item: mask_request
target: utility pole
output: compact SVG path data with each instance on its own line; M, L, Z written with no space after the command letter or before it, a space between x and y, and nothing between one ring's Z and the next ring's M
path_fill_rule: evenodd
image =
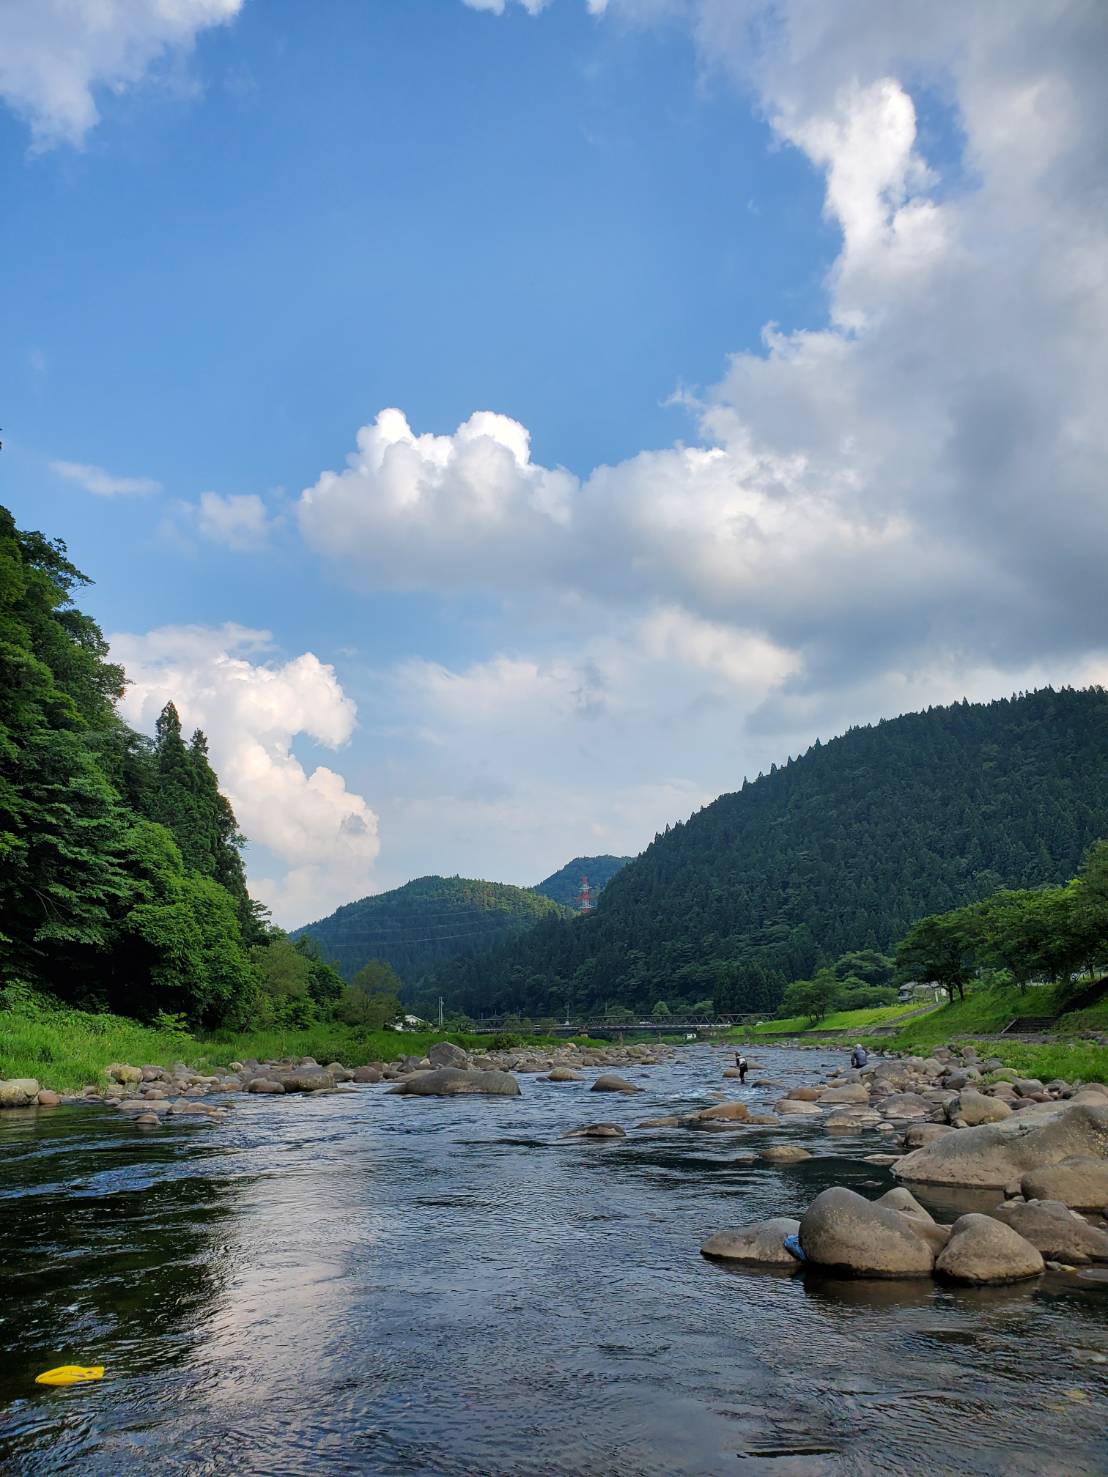
M438 1003L438 1023L440 1031L443 1029L443 999L440 995Z

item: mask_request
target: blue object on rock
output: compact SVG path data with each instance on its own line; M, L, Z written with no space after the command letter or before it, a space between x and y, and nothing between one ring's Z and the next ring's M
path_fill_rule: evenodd
M802 1262L806 1261L806 1257L797 1235L792 1234L784 1238L783 1246L796 1260Z

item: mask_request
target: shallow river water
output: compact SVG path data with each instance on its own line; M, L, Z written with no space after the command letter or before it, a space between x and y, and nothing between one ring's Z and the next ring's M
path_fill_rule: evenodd
M599 1119L624 1123L706 1103L720 1084L721 1053L694 1046L663 1067L628 1073L648 1090L632 1099L524 1076L522 1099L405 1099L373 1086L334 1096L238 1099L226 1124L139 1130L104 1108L0 1115L0 1472L20 1474L443 1474L447 1477L632 1477L636 1474L1013 1473L1104 1474L1108 1469L1108 1289L1061 1274L1012 1288L956 1292L925 1282L857 1282L730 1269L701 1259L697 1247L713 1231L774 1214L799 1215L817 1190L838 1182L876 1196L892 1180L860 1157L883 1147L876 1135L833 1139L809 1123L715 1135L646 1130L617 1141L561 1140L563 1130ZM761 1048L753 1075L793 1083L822 1076L833 1057ZM741 1165L735 1157L786 1135L817 1155L795 1166ZM69 1362L106 1365L102 1382L53 1390L33 1385L36 1372ZM942 1220L965 1208L929 1201ZM779 1095L746 1087L750 1102Z

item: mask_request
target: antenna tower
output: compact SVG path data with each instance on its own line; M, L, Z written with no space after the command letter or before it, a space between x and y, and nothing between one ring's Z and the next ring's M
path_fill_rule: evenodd
M579 913L590 913L595 906L587 876L582 876L578 898Z

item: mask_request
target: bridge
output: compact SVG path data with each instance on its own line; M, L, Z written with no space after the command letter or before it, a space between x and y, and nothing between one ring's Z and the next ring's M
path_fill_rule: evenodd
M517 1017L485 1017L467 1030L475 1034L495 1034L506 1031L537 1031L542 1034L571 1038L579 1036L609 1037L626 1033L650 1033L660 1035L689 1034L706 1035L737 1026L748 1025L763 1017L755 1015L718 1015L720 1016L632 1020L613 1020L604 1017L552 1023L530 1021L524 1027Z

